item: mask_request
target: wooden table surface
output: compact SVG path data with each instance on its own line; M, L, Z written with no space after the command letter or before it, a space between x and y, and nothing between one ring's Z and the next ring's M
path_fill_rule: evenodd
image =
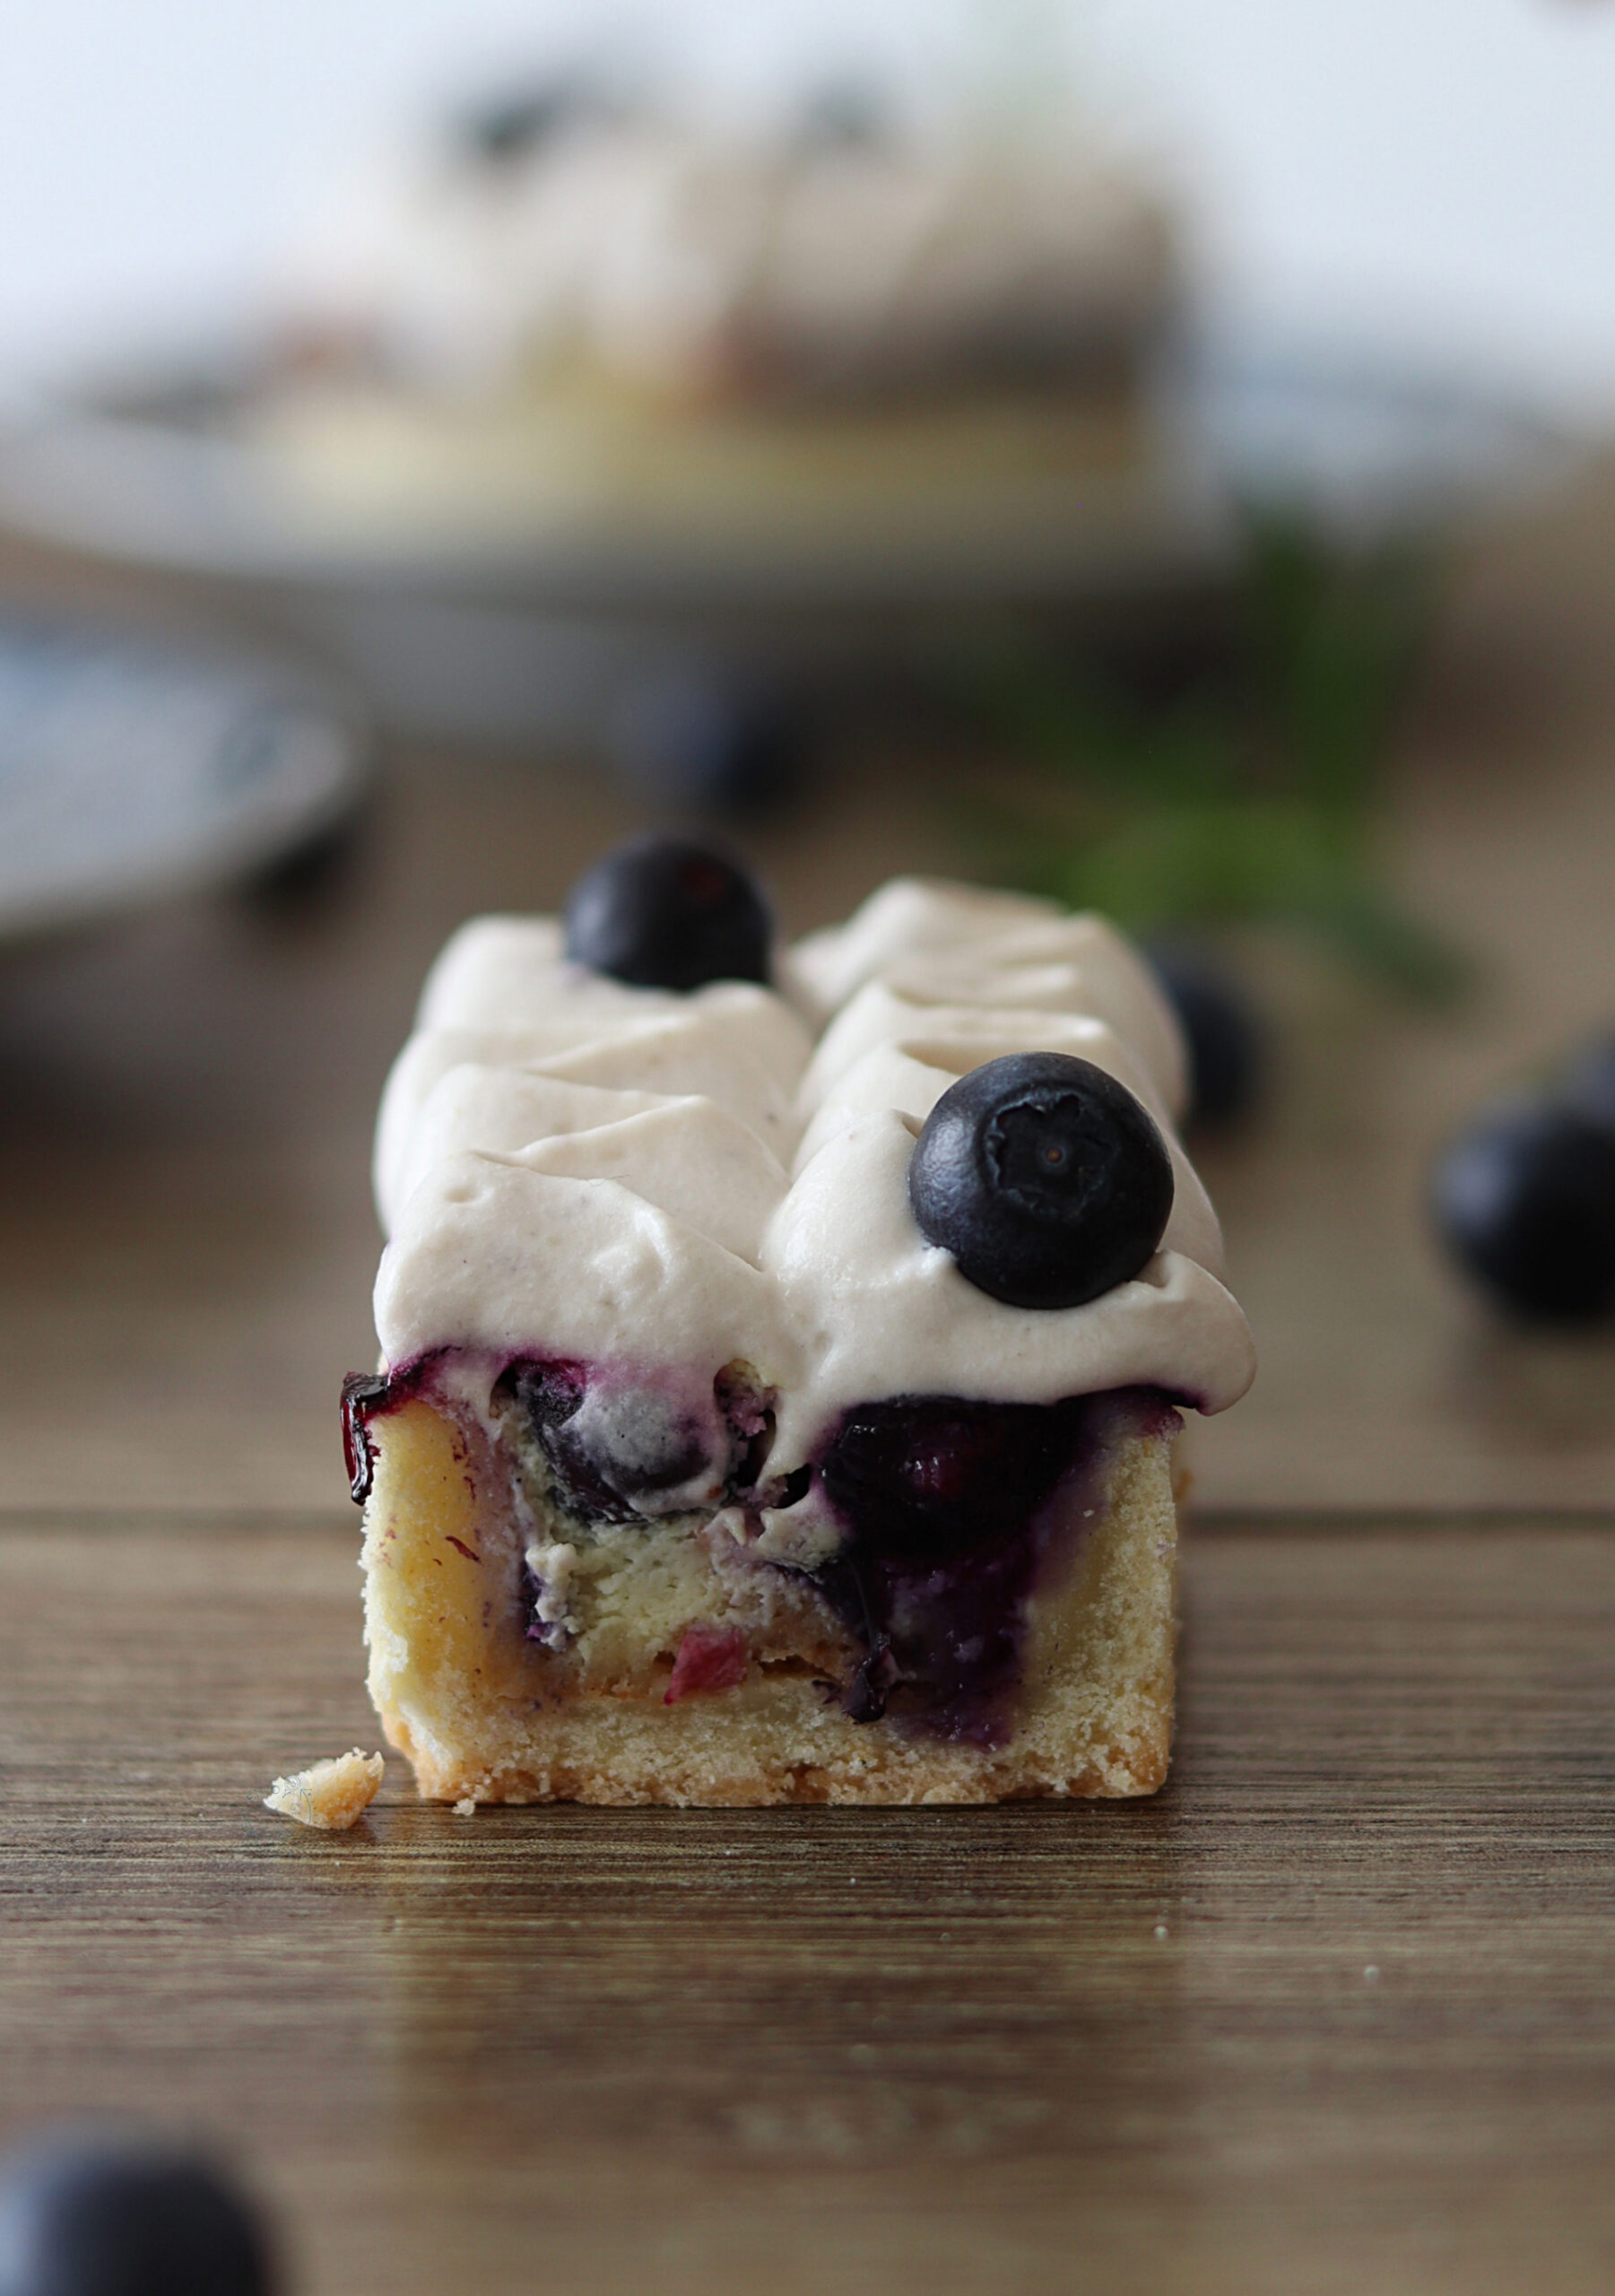
M377 1091L431 950L472 909L546 907L637 809L579 763L390 754L352 880L304 905L204 900L0 969L0 2137L84 2109L196 2128L228 2146L274 2205L306 2292L836 2291L1553 2292L1605 2289L1615 2276L1615 1878L1610 1830L1615 1748L1615 1341L1510 1332L1485 1315L1430 1248L1420 1196L1433 1148L1480 1094L1615 1016L1615 467L1468 557L1397 766L1388 835L1410 894L1482 959L1484 993L1453 1016L1398 1011L1282 952L1252 959L1278 1030L1279 1073L1260 1120L1202 1153L1263 1360L1255 1393L1201 1436L1180 1755L1153 1805L901 1813L450 1813L413 1805L396 1765L378 1810L351 1838L305 1836L257 1805L273 1773L377 1736L361 1690L354 1518L343 1509L332 1400L340 1374L370 1357L368 1138ZM925 756L891 747L842 753L799 814L748 838L795 930L836 915L894 867L968 868Z
M703 1813L486 1810L469 1819L414 1803L395 1764L380 1804L351 1836L310 1835L258 1807L271 1765L375 1738L357 1676L358 1592L351 1522L122 1525L101 1516L0 1533L0 1745L6 1808L0 2038L7 2127L90 2110L154 2115L231 2146L276 2209L306 2290L325 2296L657 2291L672 2296L1108 2290L1201 2296L1547 2296L1608 2289L1615 2271L1615 1540L1609 1526L1531 1520L1220 1526L1191 1548L1181 1751L1170 1787L1152 1803L960 1811Z

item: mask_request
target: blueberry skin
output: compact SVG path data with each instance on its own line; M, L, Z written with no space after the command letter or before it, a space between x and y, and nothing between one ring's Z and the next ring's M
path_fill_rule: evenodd
M966 1075L941 1097L922 1131L908 1166L908 1194L914 1218L927 1240L950 1251L968 1281L989 1296L1020 1308L1056 1309L1081 1306L1137 1274L1156 1251L1171 1210L1175 1187L1168 1150L1155 1124L1136 1098L1103 1070L1080 1058L1052 1053L1025 1053L994 1060Z
M609 116L611 108L603 93L580 75L564 75L494 97L465 114L453 126L454 147L473 161L493 170L518 163L567 130Z
M1187 1124L1219 1126L1233 1122L1248 1112L1260 1090L1265 1056L1261 1027L1243 992L1229 974L1198 949L1177 944L1151 944L1148 958L1177 1013L1188 1047L1191 1093Z
M628 779L657 804L757 816L781 808L791 800L802 778L809 747L802 708L788 705L784 696L717 674L697 671L647 683L627 694L612 713L606 735L612 755Z
M735 862L719 850L654 834L621 845L577 882L563 912L567 957L630 985L687 992L718 979L769 982L773 930L770 911L757 885Z
M1524 1317L1567 1322L1589 1320L1615 1309L1615 1135L1572 1109L1550 1102L1530 1102L1497 1109L1476 1120L1441 1156L1434 1175L1433 1201L1437 1225L1452 1255L1506 1309Z
M41 2144L10 2162L0 2186L0 2296L269 2296L272 2278L265 2239L252 2213L214 2170L195 2158L160 2146L80 2135Z
M1615 1134L1615 1035L1585 1049L1573 1062L1564 1080L1562 1097L1564 1103L1597 1127Z

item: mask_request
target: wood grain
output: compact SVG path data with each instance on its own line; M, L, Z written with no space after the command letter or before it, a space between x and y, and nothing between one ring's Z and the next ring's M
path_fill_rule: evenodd
M274 1772L376 1737L361 1692L354 1527L347 1518L122 1523L90 1518L0 1531L0 1721L3 2134L88 2109L191 2127L228 2146L277 2209L305 2296L656 2289L658 2296L1066 2290L1474 2296L1604 2290L1615 2271L1615 1521L1228 1526L1191 1543L1181 1749L1172 1786L1153 1804L945 1813L449 1811L414 1805L395 1764L382 1801L352 1836L306 1835L257 1806Z

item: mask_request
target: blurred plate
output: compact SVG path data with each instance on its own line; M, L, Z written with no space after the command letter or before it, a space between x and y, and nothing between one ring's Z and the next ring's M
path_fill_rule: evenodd
M438 409L376 389L299 387L261 394L191 381L48 412L0 445L0 518L15 527L108 557L181 571L280 583L360 583L633 614L767 612L1056 595L1148 578L1217 549L1224 503L1214 472L1180 426L1140 407L1029 398L770 416L735 410L683 415L629 400L559 392L493 410Z
M242 587L362 680L385 719L417 730L504 735L594 730L604 698L699 648L712 661L794 665L934 646L939 623L1003 610L1132 618L1225 584L1238 564L1240 503L1277 495L1353 534L1449 517L1562 465L1565 443L1544 425L1485 392L1360 369L1315 352L1237 344L1202 350L1146 407L1023 400L790 416L670 417L642 406L557 396L498 417L429 413L376 391L251 387L249 362L87 394L14 425L0 441L0 525L97 559Z
M42 622L0 622L0 938L15 939L78 925L176 895L242 879L313 843L346 817L361 783L361 748L352 722L300 674L259 657L176 650Z

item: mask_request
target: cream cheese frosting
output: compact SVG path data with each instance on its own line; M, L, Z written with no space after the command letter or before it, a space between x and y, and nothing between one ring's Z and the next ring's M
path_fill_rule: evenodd
M1217 1219L1172 1127L1185 1094L1183 1050L1171 1013L1142 961L1107 926L1022 899L934 882L895 880L842 926L795 944L777 967L783 992L725 982L684 996L627 987L568 962L551 919L478 919L452 939L428 978L417 1027L388 1080L377 1135L376 1192L389 1239L376 1289L377 1329L389 1370L435 1349L577 1359L699 1386L737 1358L778 1395L770 1474L791 1474L851 1405L921 1393L1038 1404L1121 1386L1153 1385L1210 1413L1237 1401L1255 1374L1248 1327L1223 1283ZM908 1159L925 1116L960 1074L1008 1050L1070 1050L1107 1070L1148 1107L1169 1146L1177 1195L1160 1248L1136 1277L1079 1308L1016 1309L980 1292L916 1228L906 1192Z

